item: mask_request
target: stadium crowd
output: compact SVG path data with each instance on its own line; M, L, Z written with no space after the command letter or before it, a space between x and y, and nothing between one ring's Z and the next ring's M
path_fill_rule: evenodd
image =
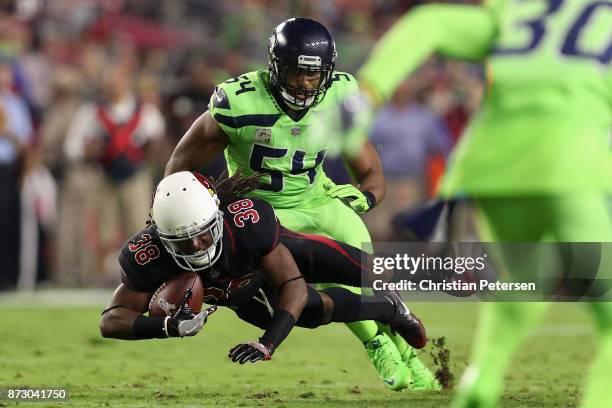
M267 37L278 22L295 15L305 15L321 21L334 34L339 55L337 69L354 73L377 39L405 10L421 2L384 0L284 1L258 0L215 1L59 0L0 0L0 252L0 291L14 288L31 289L42 283L70 287L114 285L118 279L117 250L126 238L141 228L148 217L148 204L155 181L160 179L170 152L189 126L206 108L215 84L244 72L267 66ZM387 177L387 199L365 218L374 239L394 239L391 220L396 213L421 205L433 194L447 157L467 121L480 102L483 87L481 67L432 58L415 77L405 84L379 113L370 138L379 151ZM348 178L340 159L327 161L328 175L341 183ZM225 163L219 162L205 172L220 175ZM125 141L131 138L134 144L126 148Z

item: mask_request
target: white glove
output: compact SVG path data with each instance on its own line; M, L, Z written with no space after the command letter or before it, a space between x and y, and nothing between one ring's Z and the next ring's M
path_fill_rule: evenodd
M192 318L193 319L183 320L178 323L178 330L180 337L189 336L194 336L200 332L204 325L207 321L208 316L218 309L215 305L205 310L203 310Z

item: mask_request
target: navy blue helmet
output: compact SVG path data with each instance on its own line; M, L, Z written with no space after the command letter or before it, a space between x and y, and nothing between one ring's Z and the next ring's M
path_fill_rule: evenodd
M335 44L329 31L320 23L310 18L299 17L289 19L277 26L269 39L269 70L271 86L292 109L303 109L318 103L322 98L331 84L331 78L335 65L337 55ZM300 84L294 79L300 75L315 76L320 73L317 87L307 87Z

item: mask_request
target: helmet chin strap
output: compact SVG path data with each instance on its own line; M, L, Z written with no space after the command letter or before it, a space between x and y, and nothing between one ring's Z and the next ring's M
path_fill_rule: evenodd
M309 97L304 101L298 101L303 103L303 105L297 105L298 100L287 92L283 87L280 87L281 95L285 102L291 109L298 110L302 110L307 108L311 106L314 101L316 96Z

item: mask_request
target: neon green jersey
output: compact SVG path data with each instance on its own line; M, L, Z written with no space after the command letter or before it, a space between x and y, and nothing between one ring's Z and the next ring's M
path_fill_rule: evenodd
M489 85L480 111L473 119L452 157L441 188L442 195L469 194L473 195L542 194L584 191L612 191L612 169L609 139L612 101L612 76L609 67L612 56L612 1L561 0L507 1L490 1L486 7L451 5L422 6L401 19L379 44L360 72L360 79L379 91L382 97L388 97L403 78L419 66L428 55L435 51L447 56L475 60L488 59Z
M239 170L247 175L257 172L262 173L262 187L252 192L252 196L264 199L277 208L292 208L304 203L312 203L323 196L322 184L326 178L322 168L322 164L328 150L338 148L330 145L332 139L318 131L323 126L316 126L316 122L321 120L321 116L358 89L357 81L350 74L337 72L333 75L332 84L322 100L308 111L300 120L295 121L279 107L270 90L267 70L258 70L226 81L217 86L209 105L211 115L229 137L229 144L225 151L225 155L230 175Z

